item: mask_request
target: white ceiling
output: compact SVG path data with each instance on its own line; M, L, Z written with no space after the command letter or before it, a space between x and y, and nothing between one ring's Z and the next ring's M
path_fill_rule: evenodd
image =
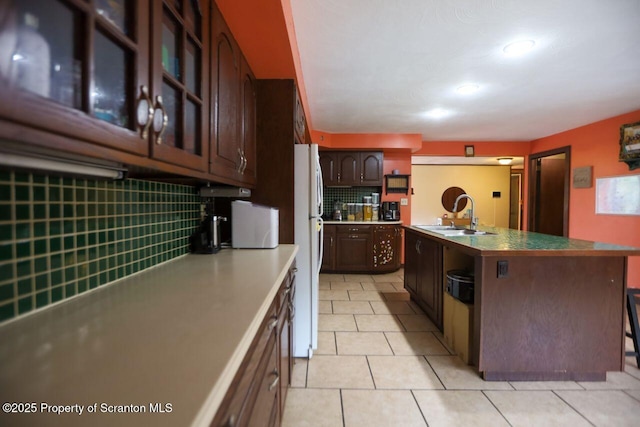
M333 133L421 133L424 140L495 141L536 139L640 108L640 0L291 0L296 35L313 130ZM505 57L502 50L505 45L518 39L535 39L536 45L527 55L516 58ZM465 83L475 83L481 88L473 95L461 96L454 89ZM434 108L447 109L451 115L439 120L427 118L423 113Z

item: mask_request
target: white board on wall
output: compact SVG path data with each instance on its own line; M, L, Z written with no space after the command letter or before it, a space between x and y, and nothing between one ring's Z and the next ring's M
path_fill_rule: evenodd
M627 176L623 176L600 178L596 179L596 214L629 215L640 215L640 175L631 175Z

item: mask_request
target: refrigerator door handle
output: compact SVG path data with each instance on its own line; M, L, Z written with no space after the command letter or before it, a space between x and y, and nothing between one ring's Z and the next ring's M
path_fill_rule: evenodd
M315 162L316 160L316 173L317 177L316 181L317 185L318 203L318 215L322 215L324 213L323 200L323 190L324 186L323 181L322 171L319 158L319 155L316 155Z
M320 227L319 234L319 250L317 263L318 265L317 269L318 275L319 276L322 264L324 249L324 223L323 218L319 217L317 218L319 229Z

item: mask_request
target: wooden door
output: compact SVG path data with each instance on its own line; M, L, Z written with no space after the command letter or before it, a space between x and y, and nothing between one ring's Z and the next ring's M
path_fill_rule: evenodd
M419 254L420 248L423 239L419 238L416 233L408 232L405 235L405 255L404 278L404 287L415 296L418 294L417 279L420 260Z
M227 178L238 179L240 171L241 160L239 112L240 94L240 54L238 46L221 14L212 1L213 9L212 29L211 86L211 109L213 117L213 127L211 137L210 172L215 175Z
M242 121L241 119L242 131L241 158L240 180L243 184L251 186L255 184L256 180L256 83L256 79L243 55L241 61L242 83Z
M359 156L357 152L344 152L338 154L338 160L339 164L338 173L338 185L359 185L360 181L360 177Z
M360 184L364 186L383 186L383 152L364 152L360 154L360 163L361 167Z
M335 152L319 152L319 158L320 164L322 171L323 182L325 186L329 186L338 185L338 160Z
M553 235L568 236L570 164L570 147L564 147L559 149L532 155L530 160L529 183L529 231L533 231Z
M421 239L422 243L419 248L419 265L417 275L417 285L420 304L428 317L439 327L441 327L442 321L441 317L442 303L442 276L441 267L442 263L441 258L442 247L435 242L428 239Z

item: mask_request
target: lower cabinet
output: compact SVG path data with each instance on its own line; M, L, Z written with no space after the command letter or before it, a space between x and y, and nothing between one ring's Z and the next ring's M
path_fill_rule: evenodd
M251 426L280 426L287 390L290 384L293 361L291 349L292 343L293 295L295 291L295 266L292 266L269 309L247 353L210 426L228 427Z
M405 232L405 256L404 279L405 287L413 299L438 328L442 330L442 306L443 302L442 261L443 246L410 231Z
M379 273L395 271L401 267L402 229L399 224L325 224L324 228L322 272L327 273L333 272L340 273L358 272L363 273Z

